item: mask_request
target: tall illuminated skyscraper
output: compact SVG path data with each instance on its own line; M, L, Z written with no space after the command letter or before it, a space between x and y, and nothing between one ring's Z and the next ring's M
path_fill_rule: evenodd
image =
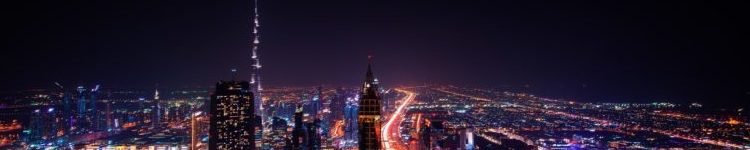
M61 112L62 116L63 125L60 127L64 128L62 130L66 135L70 134L71 128L73 128L74 124L73 123L75 114L73 114L73 108L71 98L71 93L63 87L60 83L56 82L55 83L55 84L60 90L62 97L62 101L61 101L63 108Z
M358 144L360 150L379 150L381 147L380 131L381 127L380 123L381 113L381 98L378 92L378 81L374 76L371 68L372 64L372 57L370 56L367 58L369 59L366 76L362 89L361 94L358 113L359 140Z
M97 106L100 85L96 85L90 92L89 107L88 114L88 120L90 120L90 126L93 128L90 130L95 130L99 131L106 130L102 123L102 119L104 119L99 115L101 114L99 109Z
M358 139L358 121L357 123L358 117L358 104L357 99L359 98L347 98L347 100L344 109L344 114L345 126L344 130L345 134L344 136L345 142L344 146L350 147L348 146L355 145L352 143L357 143Z
M216 84L216 88L215 92L211 97L210 105L211 125L209 130L210 134L209 141L209 150L250 150L255 149L255 141L253 136L255 132L253 108L253 94L250 90L250 84L245 81L223 81Z
M154 115L152 122L152 126L155 128L159 128L161 126L162 112L161 103L158 89L155 89L154 93L154 97L153 100L155 104L154 109L153 111Z
M252 49L251 62L251 75L250 84L252 87L252 92L255 93L254 105L254 112L261 115L261 117L265 117L263 113L262 101L261 96L262 90L260 75L260 71L261 67L260 60L258 54L258 50L260 42L259 27L259 21L258 0L253 0L253 14L251 17L252 22L251 31L251 41L250 45Z
M87 108L86 110L87 102L87 94L86 89L82 86L78 86L76 90L78 93L78 99L76 99L77 105L77 111L75 122L76 130L80 131L84 129L87 129L86 114Z

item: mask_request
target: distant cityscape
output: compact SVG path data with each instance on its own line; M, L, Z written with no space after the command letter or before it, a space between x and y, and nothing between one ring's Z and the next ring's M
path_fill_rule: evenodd
M216 87L195 88L126 90L93 86L71 86L75 88L40 89L3 93L3 103L0 107L0 140L4 149L209 149L213 138L210 134L215 127L218 132L249 131L243 134L223 135L228 139L217 138L216 142L235 143L243 142L252 149L358 149L361 145L361 124L358 117L363 108L361 104L361 87L281 87L265 89L262 104L266 107L267 121L260 123L260 116L244 116L246 125L229 127L230 121L215 121L212 117L227 120L231 119L217 117L212 102L220 102L223 92L218 89L247 90L247 82L220 82ZM665 102L643 103L586 103L538 97L532 94L446 85L428 85L422 86L385 88L381 86L377 91L382 98L379 139L383 149L626 149L684 148L689 149L750 149L750 124L742 110L734 110L723 113L714 113L697 103L685 104ZM251 94L243 99L229 104L241 105L234 108L252 108L251 103L244 104L239 102L250 100Z

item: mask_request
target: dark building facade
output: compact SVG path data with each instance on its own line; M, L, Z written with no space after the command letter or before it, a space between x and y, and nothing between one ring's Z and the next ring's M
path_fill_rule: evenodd
M294 128L292 132L292 142L291 140L293 150L306 150L307 146L305 145L307 140L306 141L307 134L305 126L304 128L303 117L303 107L299 106L298 106L295 112L294 117Z
M381 121L381 98L378 92L378 82L376 78L375 78L371 69L372 63L371 58L368 64L366 76L365 81L362 88L360 99L358 115L359 139L358 143L360 150L377 150L381 149L381 141L380 137Z
M345 118L344 116L345 126L344 131L345 133L344 138L346 143L353 143L356 141L358 141L357 136L358 138L358 124L357 120L358 120L357 116L358 112L358 102L354 100L351 101L347 100L344 110Z
M318 133L318 129L320 128L319 123L320 125L320 120L317 120L317 119L312 122L308 123L306 123L307 131L307 139L306 137L307 142L306 142L309 150L320 150L321 146L321 143L320 136Z
M243 81L223 81L216 84L216 88L215 92L211 97L210 105L211 125L209 130L210 134L209 145L209 150L251 150L255 148L254 133L255 128L254 121L253 103L254 96L250 89L250 83Z
M335 94L331 100L330 109L331 112L330 117L332 121L336 121L341 120L344 118L344 109L346 105L346 94L344 90L340 88L336 89L336 93Z

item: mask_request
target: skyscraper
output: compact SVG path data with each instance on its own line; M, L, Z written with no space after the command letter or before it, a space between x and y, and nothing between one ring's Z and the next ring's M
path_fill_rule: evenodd
M89 116L88 115L91 125L92 129L90 130L96 130L98 131L105 130L105 128L102 123L102 118L100 115L100 111L97 106L98 96L100 92L99 91L100 85L96 85L90 92L89 108L88 112Z
M76 130L80 131L84 129L87 129L86 115L87 109L86 110L87 102L87 94L86 89L82 86L78 86L76 90L77 90L78 94L77 105L77 112L75 122Z
M378 81L374 76L371 68L372 64L372 58L370 55L368 58L369 60L365 79L360 95L361 95L360 99L358 115L359 139L359 150L379 150L381 146L380 139L380 131L381 127L380 123L381 107L381 98L378 92Z
M261 115L261 117L265 117L262 111L263 110L262 103L261 95L262 91L260 76L260 71L261 65L259 60L258 51L260 41L259 32L259 17L258 4L258 0L253 0L253 15L251 16L252 24L251 29L252 27L251 36L252 40L250 44L252 49L251 62L251 76L250 83L252 86L252 92L255 94L254 99L254 112Z
M96 104L97 102L97 97L99 93L99 85L96 85L93 89L88 90L82 86L78 86L76 90L78 95L76 101L76 115L74 123L75 125L75 129L81 133L92 131L102 130L104 129L99 122L101 118L99 115L99 111Z
M154 93L154 97L153 100L155 104L154 109L153 111L154 115L152 122L152 126L155 128L159 128L161 126L162 112L161 104L160 99L159 93L158 89L155 89Z
M330 109L331 112L330 117L331 120L334 121L340 120L344 118L344 111L346 100L346 91L341 88L336 89L336 90L335 94L331 100Z
M211 97L210 107L211 125L209 130L210 134L209 147L210 150L223 150L227 149L238 150L251 150L255 148L254 137L253 139L254 131L253 94L250 90L250 83L243 81L223 81L216 84L216 88L215 92Z
M306 141L306 128L304 127L303 118L303 111L304 111L302 106L298 106L294 114L294 127L292 133L292 149L295 150L303 150L307 149L305 145L304 145Z
M345 131L344 140L344 146L346 147L353 146L358 140L358 124L357 120L358 108L359 108L357 102L358 98L347 98L346 105L344 109L344 116L345 124L344 133Z
M56 82L55 81L55 85L60 89L62 101L61 101L63 108L61 112L62 116L63 125L60 127L64 128L62 130L66 135L70 134L70 131L74 124L73 123L74 117L72 104L71 97L71 93L63 87L60 83Z
M320 117L319 115L321 112L322 105L323 101L322 86L318 86L316 90L316 93L312 100L313 109L314 109L312 114L310 115L314 115L313 119L321 119L318 117Z
M320 120L318 119L316 119L311 122L307 123L306 122L307 131L306 144L309 150L320 150L321 145L320 136L318 133L318 130L320 126Z

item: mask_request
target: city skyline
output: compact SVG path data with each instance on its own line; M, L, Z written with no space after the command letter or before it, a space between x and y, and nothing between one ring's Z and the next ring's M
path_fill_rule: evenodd
M748 56L737 52L747 48L744 24L739 21L746 6L728 2L573 1L569 2L448 1L414 2L378 1L292 2L245 0L210 3L189 1L173 2L130 1L126 2L20 2L2 16L12 20L0 62L6 65L0 85L0 149L133 150L146 149L215 150L419 150L540 149L750 149L750 118L745 109L750 107L750 74Z

